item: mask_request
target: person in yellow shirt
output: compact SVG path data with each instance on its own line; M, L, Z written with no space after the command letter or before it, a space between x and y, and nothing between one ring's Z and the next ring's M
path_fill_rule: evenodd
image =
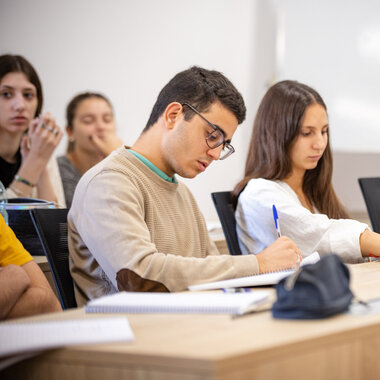
M32 315L49 312L62 311L60 304L43 273L32 257L24 248L13 232L11 228L6 225L4 219L0 214L0 320Z

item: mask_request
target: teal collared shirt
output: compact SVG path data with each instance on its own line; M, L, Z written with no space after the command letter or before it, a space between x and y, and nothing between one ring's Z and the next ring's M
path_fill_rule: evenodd
M163 179L168 182L173 183L178 183L175 177L170 177L158 168L146 158L140 154L136 152L131 149L128 149L131 153L141 161L154 172Z

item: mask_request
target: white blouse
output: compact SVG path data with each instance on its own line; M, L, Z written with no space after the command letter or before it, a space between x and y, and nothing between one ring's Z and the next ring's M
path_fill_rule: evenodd
M350 219L329 219L325 214L312 213L302 205L295 192L285 182L262 179L251 179L239 197L237 208L235 213L240 247L243 254L253 253L257 254L278 239L272 209L272 205L276 206L282 235L292 239L306 256L317 250L321 256L331 252L339 255L344 262L351 263L363 262L359 241L360 233L369 228L366 224Z

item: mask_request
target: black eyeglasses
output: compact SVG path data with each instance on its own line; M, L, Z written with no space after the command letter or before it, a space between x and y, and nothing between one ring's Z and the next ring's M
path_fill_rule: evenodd
M186 106L188 107L199 116L213 128L213 132L210 133L206 138L206 143L210 149L214 149L222 145L223 147L219 160L223 160L225 159L235 152L235 150L231 144L230 145L230 140L225 140L225 135L222 129L209 121L191 105L187 103L183 103L182 106Z

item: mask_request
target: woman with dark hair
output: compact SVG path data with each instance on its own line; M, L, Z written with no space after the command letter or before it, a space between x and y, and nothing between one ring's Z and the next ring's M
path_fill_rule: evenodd
M55 122L54 118L48 113L40 115L43 103L42 87L39 77L32 65L23 56L13 55L1 55L0 60L0 180L7 190L7 198L18 197L36 197L64 205L63 192L55 159L51 160L54 151L62 137L62 132Z
M66 116L67 122L66 131L69 137L69 141L66 154L57 159L65 194L66 206L70 208L76 185L82 175L89 169L111 153L114 150L122 145L122 141L115 135L116 127L112 105L108 99L102 94L90 92L85 92L77 95L70 101L66 109Z
M367 225L350 219L346 211L336 196L331 182L333 169L332 156L329 140L329 125L326 106L320 95L312 88L296 81L282 81L272 86L265 95L259 107L255 120L243 180L236 185L233 194L236 204L237 231L241 248L243 253L259 252L274 241L278 235L271 207L276 206L282 234L294 240L305 256L316 250L321 254L336 253L346 262L360 262L371 253L380 257L380 235L370 231Z

